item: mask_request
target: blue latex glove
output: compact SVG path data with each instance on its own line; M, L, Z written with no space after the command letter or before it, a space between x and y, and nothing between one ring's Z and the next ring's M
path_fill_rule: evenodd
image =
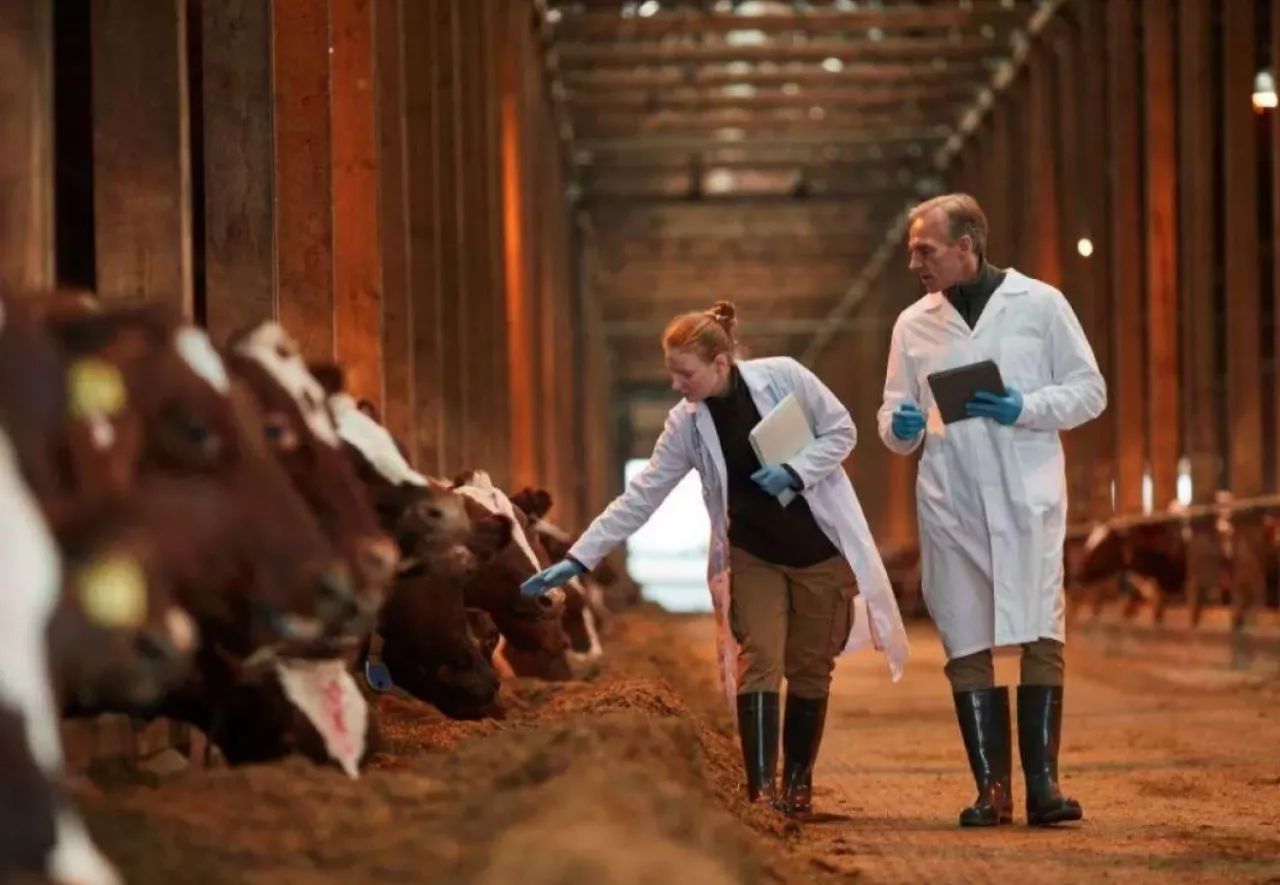
M926 422L925 416L914 403L904 402L892 413L891 430L897 440L905 441L912 440L925 430Z
M777 466L765 465L751 475L751 479L767 493L775 496L788 489L798 490L798 485L795 477L785 466Z
M966 404L966 414L971 417L988 418L1004 426L1013 425L1021 414L1023 407L1023 399L1021 393L1014 388L1006 386L1006 394L1002 396L984 391L978 391Z
M585 573L586 569L574 560L566 559L547 568L525 581L520 588L521 595L527 598L540 596L551 590L561 586L576 576Z

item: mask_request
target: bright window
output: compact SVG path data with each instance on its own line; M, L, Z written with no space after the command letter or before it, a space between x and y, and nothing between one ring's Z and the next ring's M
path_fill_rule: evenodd
M644 597L672 611L695 612L710 611L711 605L706 579L710 526L702 495L701 480L696 472L690 472L645 524L627 542L628 572L642 587ZM624 471L624 478L627 483L645 466L646 460L628 461Z

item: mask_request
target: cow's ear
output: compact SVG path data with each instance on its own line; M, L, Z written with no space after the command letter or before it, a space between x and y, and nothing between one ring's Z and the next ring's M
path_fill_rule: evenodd
M518 507L531 519L535 520L544 518L552 507L552 499L549 493L542 489L527 486L509 497L513 504Z
M513 524L507 516L493 514L474 521L472 534L466 545L476 557L478 563L482 565L489 562L511 543L513 536Z
M459 473L453 478L452 485L455 489L468 484L475 478L475 472L472 468Z
M345 384L345 373L342 367L336 363L330 362L316 362L308 364L308 370L319 383L327 395L332 396L343 392Z

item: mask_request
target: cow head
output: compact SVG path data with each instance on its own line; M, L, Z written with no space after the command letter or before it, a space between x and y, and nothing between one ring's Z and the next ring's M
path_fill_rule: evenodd
M236 655L281 640L315 639L336 613L347 610L355 596L349 571L327 541L313 515L264 441L262 412L248 387L232 376L203 331L186 324L162 306L150 305L58 319L50 325L73 365L90 360L117 366L125 381L129 418L139 427L133 482L147 493L129 496L132 518L151 527L166 560L175 566L174 587L185 607L200 621L202 632ZM92 472L91 452L81 452L80 474Z
M394 541L381 528L364 486L354 472L328 407L326 392L309 370L292 338L277 323L264 323L229 341L230 357L228 361L233 373L247 383L263 409L263 425L267 442L332 541L351 563L361 591L352 610L333 627L359 633L372 628L373 620L394 575L400 557Z

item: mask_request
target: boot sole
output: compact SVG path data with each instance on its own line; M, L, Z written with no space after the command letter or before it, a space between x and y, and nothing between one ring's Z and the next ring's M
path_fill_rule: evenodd
M1065 808L1044 813L1028 814L1028 827L1042 827L1051 826L1063 823L1077 822L1083 820L1083 814L1082 810L1069 808Z
M991 828L1013 824L1013 819L1012 814L1008 815L1001 815L998 819L990 820L971 820L961 819L958 825L962 828Z

